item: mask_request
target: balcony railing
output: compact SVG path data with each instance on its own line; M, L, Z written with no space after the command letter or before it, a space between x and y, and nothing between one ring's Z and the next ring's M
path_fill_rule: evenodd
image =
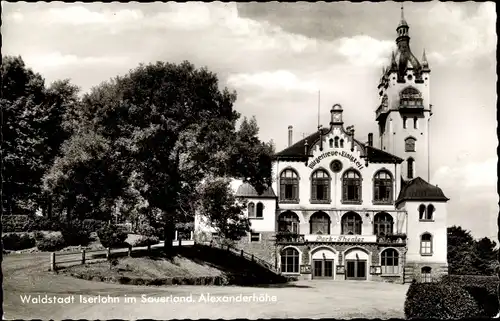
M304 234L291 233L287 232L278 232L276 235L276 242L280 244L300 244L305 243L305 241Z
M387 234L389 235L385 235L377 236L377 243L382 244L399 244L403 245L406 244L406 238L407 238L406 234Z

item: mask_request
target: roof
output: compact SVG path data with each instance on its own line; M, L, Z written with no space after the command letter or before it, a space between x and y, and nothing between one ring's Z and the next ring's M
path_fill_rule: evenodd
M272 187L268 187L263 193L259 195L253 186L252 186L248 183L245 182L240 185L237 190L235 194L235 196L240 197L245 197L266 198L276 198L276 195L273 190Z
M306 140L309 146L319 140L320 136L320 132L316 130L316 132L303 139L281 151L276 154L277 159L290 159L303 160L307 159L310 155L306 155L305 146ZM403 162L403 159L374 147L360 142L358 140L354 139L356 143L361 146L361 154L363 157L367 157L369 162L374 163L399 163ZM331 130L326 128L321 129L323 135L327 134Z
M396 205L404 201L443 201L445 202L449 200L444 194L442 190L439 187L432 185L421 178L417 176L417 178L411 180L403 183L401 190L398 197L396 201Z

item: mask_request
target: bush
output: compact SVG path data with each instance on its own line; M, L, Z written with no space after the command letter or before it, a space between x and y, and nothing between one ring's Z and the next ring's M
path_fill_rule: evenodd
M86 229L92 232L96 232L101 228L106 225L107 225L107 222L105 221L93 219L84 219L82 222L82 223L85 228Z
M155 230L151 225L143 224L136 229L136 233L145 236L155 236L156 231Z
M11 233L13 234L9 234L3 235L2 240L4 249L14 251L22 250L34 247L36 243L35 238L27 234L21 234Z
M60 231L60 223L58 219L54 218L49 218L40 216L36 216L31 220L27 230L31 232L32 231Z
M37 240L42 240L45 236L43 232L39 231L35 231L33 234L33 235L35 239L35 240L39 241Z
M108 225L104 226L97 232L100 242L105 248L127 247L125 241L127 238L127 233L119 229L119 227L113 224Z
M442 319L473 318L482 316L484 314L475 301L466 290L457 285L437 283L412 283L408 290L404 306L404 311L406 319L427 319L431 318Z
M40 240L37 240L36 244L37 248L41 251L58 251L62 249L66 246L66 244L62 235L56 234L58 235L49 235Z
M72 220L70 221L64 221L61 225L61 233L65 243L69 246L86 245L90 242L90 235L92 231L80 220Z
M27 232L29 227L32 222L28 215L6 215L2 216L2 231L5 232Z
M497 295L497 288L500 283L499 279L495 276L462 275L448 275L443 277L442 282L444 284L448 284L457 285L463 288L473 297L477 304L484 312L486 317L492 317L497 314L500 308Z
M140 238L139 238L130 244L131 246L136 247L141 247L150 245L154 245L159 243L159 238L155 236L149 236L141 235Z

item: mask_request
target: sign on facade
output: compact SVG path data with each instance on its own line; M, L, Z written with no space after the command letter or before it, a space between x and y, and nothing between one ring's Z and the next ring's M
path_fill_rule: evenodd
M305 235L305 240L311 242L335 242L339 243L340 242L345 243L343 242L352 243L377 243L377 235L364 235L366 236L358 235Z
M351 154L344 151L338 152L340 151L330 151L324 153L313 160L312 159L311 163L307 166L312 169L322 160L328 157L334 156L338 156L343 157L348 159L353 163L354 163L359 170L361 170L365 167L361 164L363 163Z

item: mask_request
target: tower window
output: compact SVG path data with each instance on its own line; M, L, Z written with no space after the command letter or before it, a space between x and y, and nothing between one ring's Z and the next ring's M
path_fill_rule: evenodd
M256 211L256 217L258 218L262 218L263 216L263 209L264 207L262 203L260 201L258 204L257 202Z
M405 128L406 130L407 126L407 118L405 115L403 118L403 128Z
M407 161L407 178L409 179L413 179L414 177L414 160L413 158L409 158Z
M409 137L405 139L405 151L408 152L415 152L415 147L416 139L412 137Z
M330 138L329 143L330 148L333 148L333 139L331 139Z
M430 203L427 207L426 216L426 220L432 220L433 218L433 214L435 209L433 205L431 204Z
M335 137L335 148L338 148L339 146L339 137Z
M340 148L344 148L344 141L342 138L340 141Z
M426 267L428 266L421 268L421 282L424 283L428 283L432 282L431 275L431 271L432 271L431 267Z
M419 207L419 220L424 220L425 218L426 206L423 204L422 203Z
M425 233L421 235L421 242L420 251L421 255L432 255L432 235L428 233Z
M255 204L252 202L251 201L248 205L248 217L255 217Z
M421 93L416 89L412 87L408 87L403 90L400 94L400 108L408 108L419 107L423 107L423 101Z
M416 117L413 118L414 129L418 129L418 118Z

